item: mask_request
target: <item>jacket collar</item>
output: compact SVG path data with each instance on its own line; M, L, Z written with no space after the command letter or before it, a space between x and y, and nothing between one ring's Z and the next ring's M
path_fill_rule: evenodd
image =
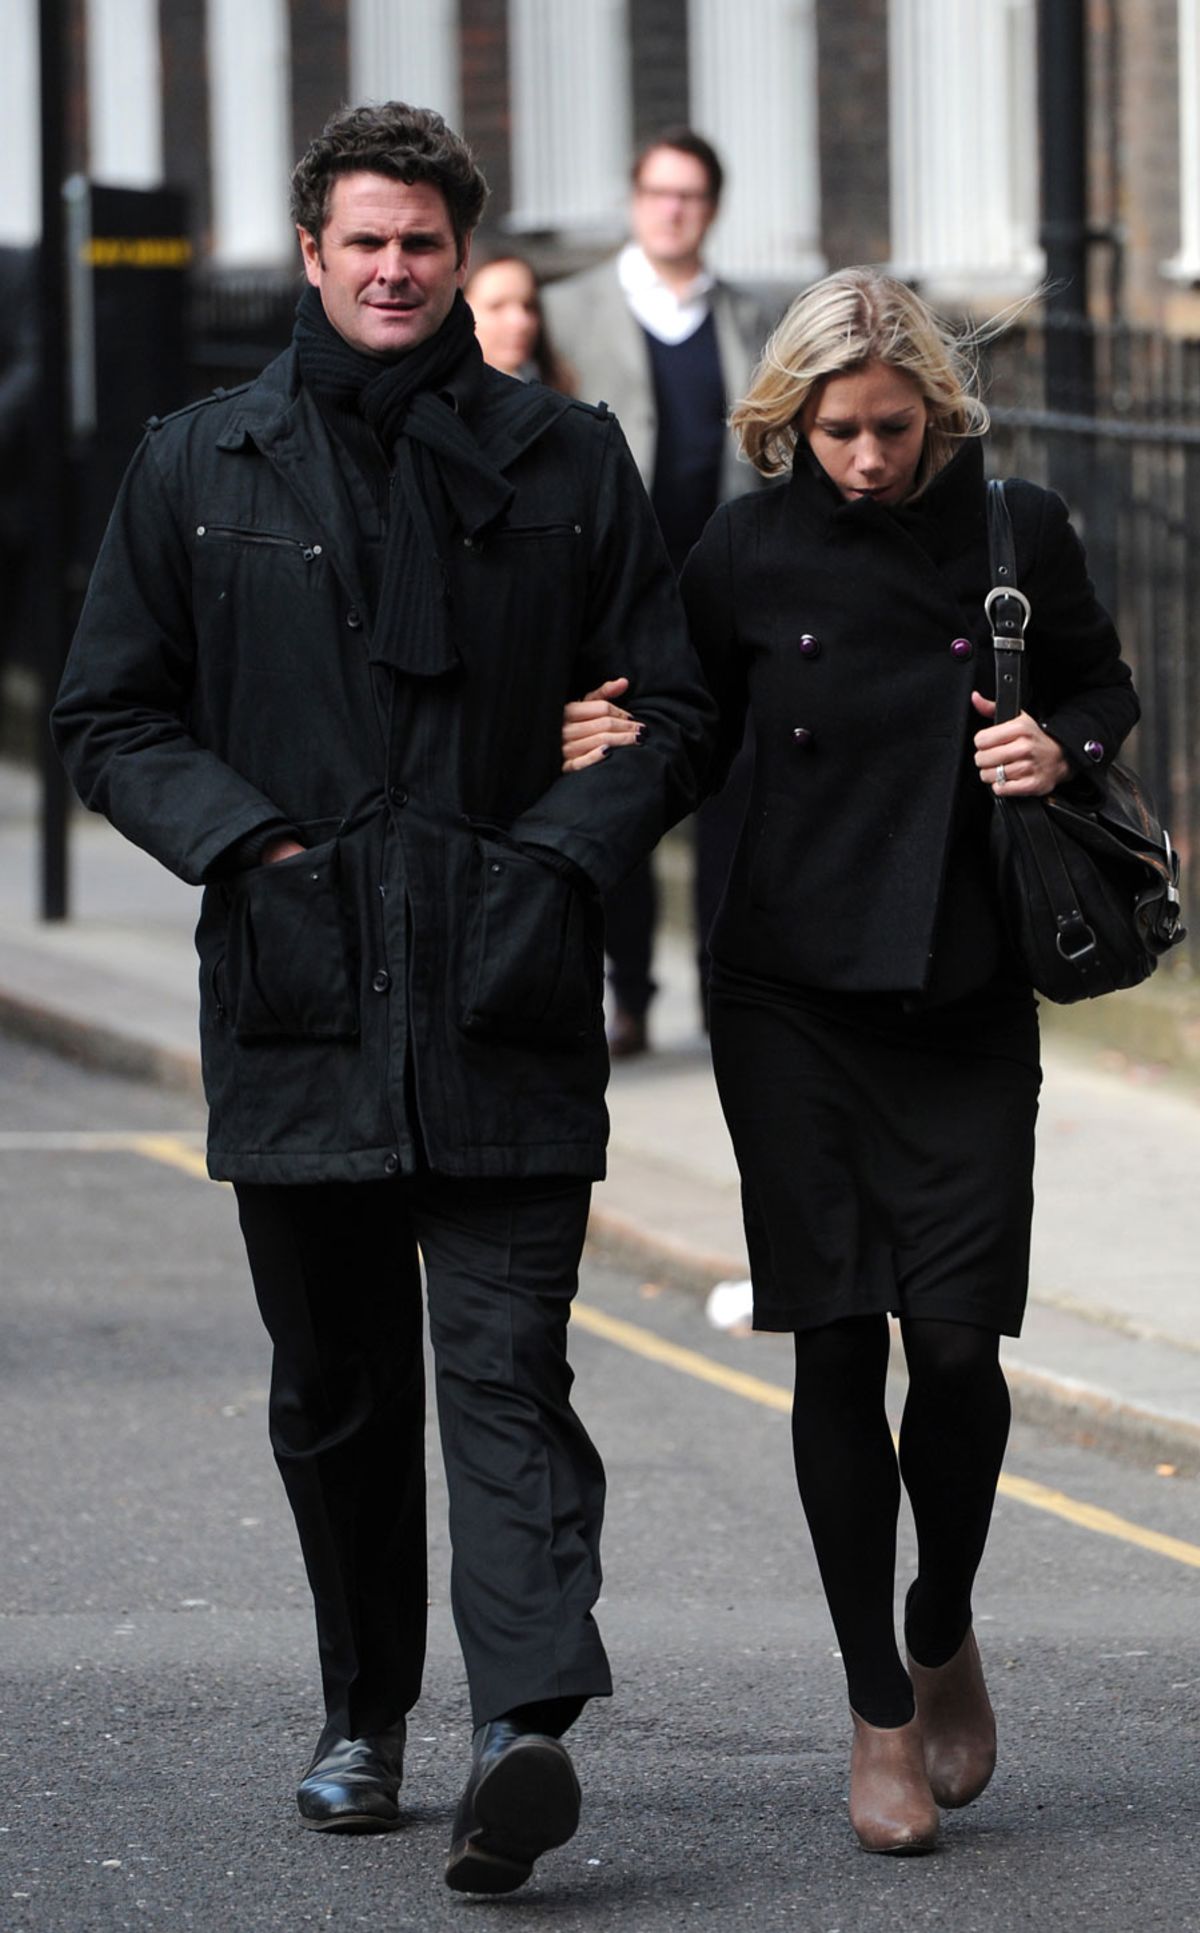
M789 489L789 502L794 514L826 539L847 541L898 530L934 537L939 554L947 554L972 538L982 526L984 511L984 452L980 437L966 438L952 459L931 481L918 498L893 509L870 501L846 502L817 462L804 438L798 439Z
M483 451L499 469L506 469L572 405L572 399L534 384L524 384L485 367L481 378L459 392L450 384L448 393L470 423ZM251 446L277 459L286 459L303 424L307 435L308 412L302 405L298 358L293 344L267 366L256 381L237 400L238 406L217 440L217 447L230 454Z

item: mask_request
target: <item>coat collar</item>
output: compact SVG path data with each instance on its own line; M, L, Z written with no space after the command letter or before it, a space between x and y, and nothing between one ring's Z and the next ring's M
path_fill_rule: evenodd
M452 384L449 393L461 407L485 454L502 470L508 467L574 403L571 398L533 384L524 384L485 367L481 377L458 397ZM298 359L294 344L271 362L253 384L236 399L237 405L217 439L217 448L230 454L252 447L285 461L299 433L307 437L308 414L302 402Z
M965 440L948 465L935 476L917 499L893 509L870 501L846 502L820 467L803 437L797 443L789 490L789 505L793 513L827 540L851 541L903 530L939 556L950 553L970 541L985 526L984 463L982 440L973 436Z

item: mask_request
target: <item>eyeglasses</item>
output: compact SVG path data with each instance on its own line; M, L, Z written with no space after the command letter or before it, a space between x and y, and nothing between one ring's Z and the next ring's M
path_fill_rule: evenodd
M681 189L662 186L646 186L639 183L635 185L635 192L641 197L660 202L670 200L675 200L688 204L706 204L711 202L712 196L708 191Z

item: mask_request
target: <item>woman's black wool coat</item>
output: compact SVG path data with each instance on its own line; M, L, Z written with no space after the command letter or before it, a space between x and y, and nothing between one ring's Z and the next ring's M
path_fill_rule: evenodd
M713 717L651 510L616 422L607 414L485 370L461 407L480 445L514 488L508 511L477 537L453 533L445 562L460 668L435 678L402 674L375 635L360 564L363 516L291 351L248 387L152 426L130 468L102 548L54 715L56 739L82 797L183 879L206 886L199 926L202 1059L210 1108L209 1167L216 1177L256 1183L368 1180L430 1168L448 1176L602 1175L606 1134L601 897L696 800ZM628 672L648 740L578 775L561 775L562 705L618 670ZM227 876L230 853L280 823L296 829L304 854Z
M990 804L972 769L974 733L985 723L970 706L971 690L995 697L994 661L983 603L989 584L982 447L977 439L967 442L913 505L895 512L870 501L844 502L801 443L790 479L719 508L686 564L681 583L692 635L722 719L718 767L740 741L747 706L752 706L757 750L752 799L711 947L717 965L759 980L852 992L920 993L928 987L936 949L952 937L939 930L952 851L960 821ZM1020 585L1033 605L1026 652L1027 708L1062 746L1082 786L1112 759L1139 712L1112 622L1098 603L1062 499L1030 482L1008 485ZM984 936L952 935L963 983L938 985L942 999L970 990L997 962ZM994 918L978 893L953 896L955 919ZM986 821L973 863L986 860Z

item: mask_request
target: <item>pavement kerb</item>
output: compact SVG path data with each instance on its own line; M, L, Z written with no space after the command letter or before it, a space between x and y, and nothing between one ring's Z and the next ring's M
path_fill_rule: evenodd
M165 1047L120 1029L109 1027L21 997L0 987L0 1031L45 1048L95 1071L144 1081L174 1092L186 1092L203 1101L203 1087L198 1054Z
M1200 1472L1200 1427L1185 1418L1141 1408L1116 1394L1032 1366L1024 1367L1006 1361L1004 1368L1016 1419L1053 1428L1067 1427L1073 1435L1122 1451L1132 1451L1178 1467L1189 1474Z
M1005 1366L1015 1420L1060 1430L1121 1452L1134 1452L1173 1462L1188 1471L1200 1471L1200 1428L1186 1418L1140 1407L1118 1394L1035 1366L1020 1366L1008 1361ZM593 1205L589 1222L587 1248L599 1257L642 1274L648 1280L704 1300L718 1281L742 1279L746 1274L746 1259L711 1253L689 1245L679 1238L659 1235L621 1212ZM892 1375L903 1377L902 1361L894 1351Z
M745 1259L699 1249L683 1239L649 1230L634 1217L592 1202L588 1228L588 1247L606 1260L643 1273L659 1285L680 1290L698 1297L706 1297L718 1280L742 1280L748 1271Z
M1156 1454L1190 1469L1200 1468L1200 1429L1187 1419L1139 1407L1118 1395L1036 1367L1005 1364L1016 1418L1071 1431L1115 1449ZM16 995L0 986L0 1031L36 1044L86 1067L204 1098L198 1051L189 1052L160 1045L137 1035ZM594 1204L589 1222L588 1247L593 1254L703 1302L717 1281L745 1276L746 1259L701 1249L678 1237L663 1234L617 1209Z

